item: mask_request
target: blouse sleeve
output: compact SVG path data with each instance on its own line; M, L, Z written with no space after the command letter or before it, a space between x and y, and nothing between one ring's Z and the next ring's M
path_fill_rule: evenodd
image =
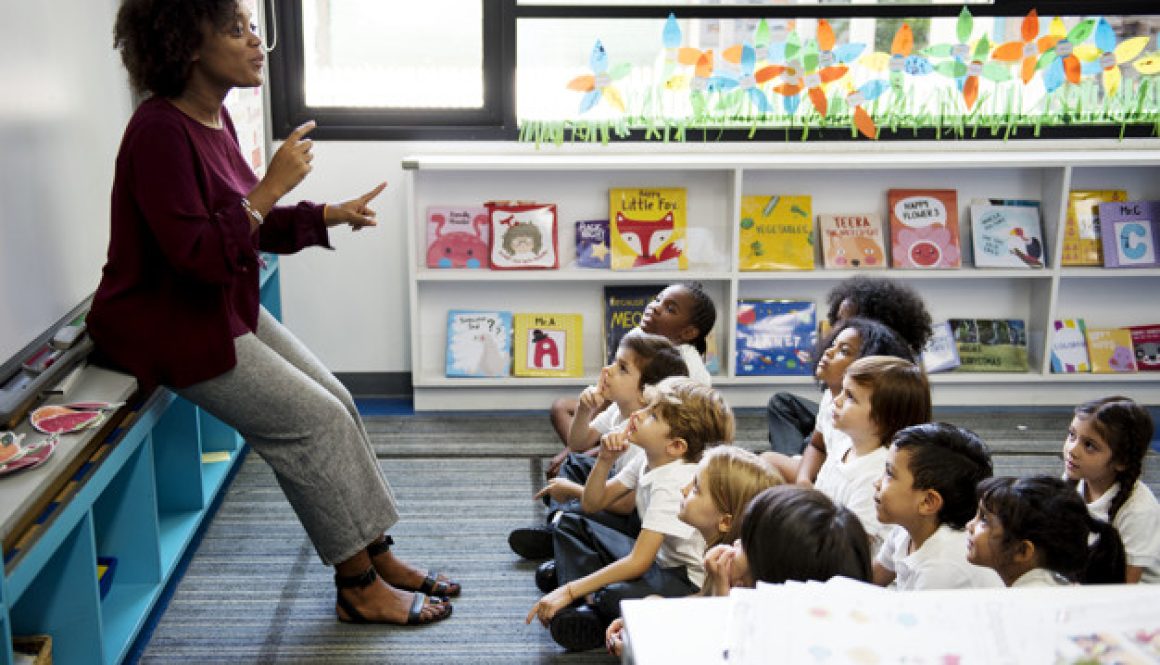
M324 205L304 201L292 206L276 206L266 217L259 231L259 249L278 254L290 254L311 246L321 246L329 249L333 249L329 242L328 230L324 221Z
M141 127L134 138L123 165L118 165L119 176L129 178L134 198L162 253L177 272L191 279L207 283L228 284L238 268L257 262L250 240L250 223L246 212L238 200L218 210L209 210L195 173L199 158L195 153L189 138L178 124L159 117Z

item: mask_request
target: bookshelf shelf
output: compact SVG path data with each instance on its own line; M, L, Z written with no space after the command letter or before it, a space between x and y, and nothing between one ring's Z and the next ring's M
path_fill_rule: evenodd
M640 154L621 151L543 154L418 155L406 158L412 372L416 409L500 409L545 408L555 397L572 397L599 374L603 285L700 280L718 307L717 352L722 370L713 380L735 407L763 406L774 391L787 390L814 398L816 390L811 377L736 377L732 367L737 299L746 298L813 299L824 316L826 294L835 284L856 274L887 277L905 282L921 292L935 321L957 318L1012 318L1026 320L1031 371L1024 373L935 374L931 377L936 405L1032 404L1069 405L1117 390L1147 402L1160 401L1160 376L1146 373L1126 375L1054 375L1050 371L1051 322L1063 318L1085 318L1090 326L1107 327L1155 323L1160 307L1160 269L1061 268L1059 264L1068 191L1072 189L1127 189L1131 198L1160 198L1160 144L1152 140L1135 143L1078 142L1073 146L1034 149L1035 142L977 150L937 143L787 149L776 152L733 153L713 150ZM750 272L738 268L738 218L742 196L768 194L809 194L814 213L876 212L886 220L886 191L891 188L949 188L957 190L965 266L972 266L968 207L974 198L1030 199L1040 201L1048 268L1037 270L966 268L955 270L833 270ZM584 377L564 379L445 379L446 312L455 308L580 313L584 320ZM506 199L557 203L560 271L429 270L425 266L425 210L429 205L468 204ZM619 272L568 267L575 253L571 231L574 221L607 217L609 187L683 187L687 190L690 269L678 272Z
M242 459L243 445L236 432L164 388L142 397L119 427L105 435L65 434L53 456L44 465L11 478L0 489L0 532L6 562L0 587L0 665L15 663L12 636L46 634L51 635L54 662L85 665L109 665L123 662L199 528L209 518L215 498L223 490L228 473ZM129 400L137 383L129 376L90 366L62 400ZM280 316L278 264L269 259L261 285L262 304ZM117 561L106 597L101 598L96 558L113 556ZM203 465L202 452L225 452L228 460ZM70 459L83 464L80 471L68 472ZM35 436L26 422L17 429Z

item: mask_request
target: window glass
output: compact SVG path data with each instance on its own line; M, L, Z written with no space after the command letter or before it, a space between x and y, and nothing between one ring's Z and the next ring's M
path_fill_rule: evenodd
M305 101L307 107L455 108L480 108L484 104L483 71L483 4L481 0L426 0L406 3L377 0L302 0L303 70Z

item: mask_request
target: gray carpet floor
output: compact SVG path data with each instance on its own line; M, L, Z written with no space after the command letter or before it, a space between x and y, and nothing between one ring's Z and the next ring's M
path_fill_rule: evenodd
M384 471L401 502L402 520L393 531L398 555L452 574L465 588L449 621L421 627L350 626L335 621L331 570L320 564L267 466L255 455L247 456L139 660L143 663L567 663L612 662L604 653L565 654L539 624L524 625L525 615L540 595L532 581L534 566L511 553L505 541L510 529L543 520L542 506L531 497L542 484L542 464L559 448L544 414L467 415L425 414L366 419ZM1061 472L1060 453L1071 411L951 411L936 412L938 418L976 430L994 449L997 475ZM737 413L738 444L754 450L766 449L764 415L756 410ZM1160 462L1153 453L1146 465L1145 481L1160 494Z

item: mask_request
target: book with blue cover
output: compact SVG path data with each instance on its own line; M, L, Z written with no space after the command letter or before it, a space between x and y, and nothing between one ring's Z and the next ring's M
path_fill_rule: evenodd
M446 377L506 377L511 375L512 313L507 311L449 310L448 315L446 357Z
M735 373L739 376L812 376L818 341L816 306L813 301L764 299L740 299L737 305Z
M605 219L599 220L581 220L576 222L575 231L576 266L581 268L608 269L610 265L611 254L609 242L609 221Z

